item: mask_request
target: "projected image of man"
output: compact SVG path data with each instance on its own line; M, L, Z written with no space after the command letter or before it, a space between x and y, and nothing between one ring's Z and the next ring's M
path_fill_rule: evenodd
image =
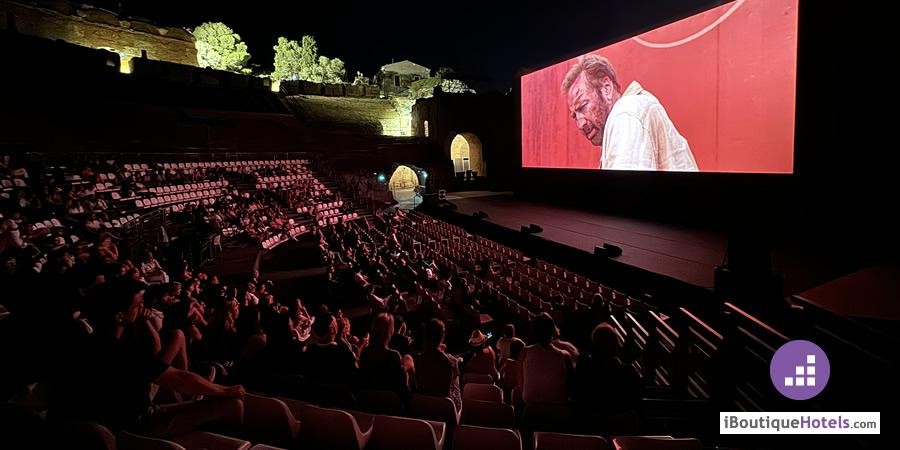
M600 169L632 170L699 171L687 141L678 131L659 101L636 81L632 81L626 89L620 92L620 86L614 68L607 59L597 55L587 55L578 59L568 72L562 84L563 93L567 96L567 103L570 116L587 139L595 146L602 146Z

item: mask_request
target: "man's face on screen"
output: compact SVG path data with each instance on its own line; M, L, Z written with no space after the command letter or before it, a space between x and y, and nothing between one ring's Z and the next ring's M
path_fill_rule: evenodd
M583 72L572 85L568 92L568 97L567 101L570 115L584 135L593 145L598 146L602 145L605 124L611 108L611 99L603 94L596 83L591 83Z

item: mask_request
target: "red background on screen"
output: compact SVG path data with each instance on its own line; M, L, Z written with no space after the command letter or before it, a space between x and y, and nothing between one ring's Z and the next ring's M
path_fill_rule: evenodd
M735 12L716 27L694 40L672 48L658 49L645 46L631 38L593 52L608 58L615 68L622 91L634 80L659 99L680 133L687 139L700 170L707 172L754 172L793 173L793 160L798 0L746 0ZM561 83L574 58L521 77L522 117L522 155L524 167L573 168L598 168L601 148L590 145L568 114L566 99L561 90ZM638 37L653 43L668 43L684 39L712 24L737 3L732 2L646 33Z

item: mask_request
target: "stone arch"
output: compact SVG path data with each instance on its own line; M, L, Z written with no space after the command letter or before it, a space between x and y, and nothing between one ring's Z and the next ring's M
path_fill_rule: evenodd
M471 170L473 175L486 176L486 164L484 163L482 143L475 133L467 132L455 134L450 145L450 157L454 165L454 171L458 173Z

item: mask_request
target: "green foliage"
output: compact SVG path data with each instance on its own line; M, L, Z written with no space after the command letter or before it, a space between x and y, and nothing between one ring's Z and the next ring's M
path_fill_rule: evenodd
M300 49L300 59L299 63L300 67L300 79L311 81L315 80L319 72L318 63L318 49L316 41L313 36L306 35L302 37Z
M301 56L300 58L301 49L299 44L294 40L289 40L284 37L279 37L277 44L274 48L275 52L274 63L274 70L270 77L276 81L289 80L300 80L300 65Z
M342 83L346 74L346 70L343 61L337 58L331 59L324 56L319 56L317 68L317 78L313 81L317 81L325 83Z
M475 91L467 86L466 84L459 80L455 79L444 79L440 85L443 92L452 93L475 93Z
M475 91L471 89L460 80L452 79L444 79L438 76L420 79L412 83L409 88L408 97L413 100L421 98L428 98L432 96L435 88L440 86L442 91L450 93L474 93Z
M410 86L408 94L408 97L414 100L417 99L431 97L435 87L441 85L442 79L439 77L429 77L413 82Z
M303 36L301 43L281 37L278 38L278 44L274 47L275 53L274 63L275 69L271 76L273 80L302 80L329 83L341 83L346 75L346 71L343 61L337 58L333 59L318 55L317 43L312 36Z
M218 22L206 22L191 31L195 38L198 62L201 67L208 67L219 70L224 70L236 72L246 72L245 67L250 57L246 44L242 42L241 37L225 24Z

